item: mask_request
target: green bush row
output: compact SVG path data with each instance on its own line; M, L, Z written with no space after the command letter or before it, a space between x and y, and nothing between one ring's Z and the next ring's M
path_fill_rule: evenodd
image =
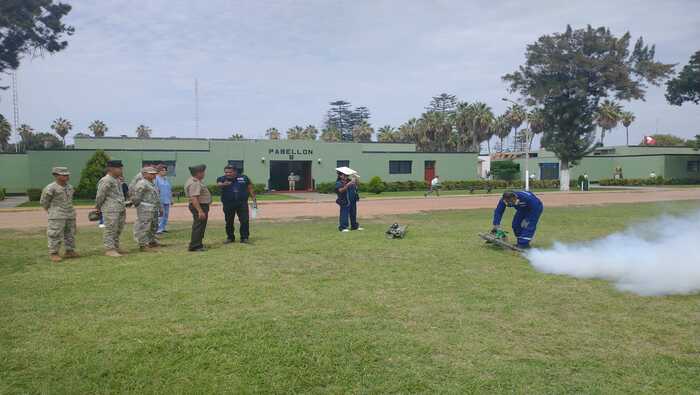
M667 179L661 176L658 176L653 178L637 179L602 179L598 181L601 186L642 186L665 185L695 185L700 184L700 178L686 178L682 179L674 178Z
M1 185L0 187L0 201L4 200L6 197L6 190Z
M441 183L443 190L476 190L505 189L509 188L518 189L524 188L524 182L520 180L514 180L510 181L502 180L465 180L461 181L445 181ZM377 177L373 177L369 183L359 183L358 190L362 192L380 193L384 191L390 192L403 191L423 191L428 189L427 183L423 181L405 181L385 182ZM558 180L534 180L530 182L530 187L536 189L558 189L560 185ZM316 183L316 190L320 193L334 193L335 186L335 182ZM571 185L577 185L574 180ZM383 186L379 185L380 182Z

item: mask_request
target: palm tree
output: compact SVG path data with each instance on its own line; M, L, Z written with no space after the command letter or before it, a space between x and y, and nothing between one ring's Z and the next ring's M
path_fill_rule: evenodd
M514 129L514 147L513 147L515 151L522 150L522 147L518 147L518 141L520 141L520 137L518 134L518 129L527 118L527 114L524 107L517 104L513 104L508 108L506 112L506 116L509 122L510 128Z
M367 121L362 121L360 124L353 127L352 132L353 142L370 142L374 131Z
M626 129L626 144L629 145L629 126L636 120L635 116L632 112L628 111L623 111L621 114L621 121L623 125Z
M321 134L320 139L325 142L337 142L341 141L341 133L337 128L333 127L329 127L329 128L324 129Z
M138 126L136 130L136 134L137 138L143 139L147 139L151 138L151 134L152 132L151 128L148 127L142 124Z
M51 126L55 133L62 138L65 147L65 138L69 132L72 128L71 122L62 118L58 118L54 120Z
M245 138L243 134L241 133L233 133L229 138L229 140L233 140L237 141L244 140Z
M0 115L0 151L4 152L7 150L12 133L12 126L1 113Z
M495 136L499 137L500 143L500 152L503 152L504 144L504 140L507 138L511 131L511 125L510 121L507 116L507 114L503 114L497 117L496 116L493 127Z
M292 140L299 140L303 139L303 131L304 129L300 126L297 125L287 130L287 139Z
M398 134L393 127L389 125L386 125L377 130L377 141L384 143L396 142L398 138Z
M278 140L281 138L281 134L277 128L276 128L273 127L266 130L265 135L268 139L273 140Z
M621 118L622 108L620 104L606 99L599 107L596 116L596 123L601 129L601 136L600 145L603 146L606 133L615 128L618 124Z
M454 122L456 131L455 142L455 149L460 152L465 151L471 137L473 133L472 129L473 125L473 108L466 102L460 102L457 106Z
M479 154L481 142L482 142L488 139L488 135L494 119L493 113L487 104L480 102L476 102L470 105L472 114L471 123L472 121L472 150Z
M543 132L545 128L545 121L543 109L537 108L531 111L527 116L530 131L532 135L529 142L529 151L533 150L532 149L532 143L534 140L534 136Z
M93 133L94 137L103 137L105 136L108 129L107 125L104 122L100 120L95 120L89 125L88 129Z
M314 125L308 125L303 131L302 133L303 139L310 140L316 140L319 133L317 129Z

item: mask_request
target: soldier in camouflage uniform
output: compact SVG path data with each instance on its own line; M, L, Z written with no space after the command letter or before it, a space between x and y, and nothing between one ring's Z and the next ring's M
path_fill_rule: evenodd
M48 213L48 222L47 231L49 255L52 262L60 262L62 259L59 253L60 247L63 242L65 249L65 257L70 258L79 256L75 251L76 216L72 201L74 193L73 187L68 183L70 175L70 173L66 167L54 167L52 171L55 181L45 187L42 192L40 200L40 204Z
M96 209L101 212L103 217L105 226L103 234L103 241L107 256L116 257L122 256L119 251L119 239L125 223L126 213L125 200L120 181L118 179L122 174L122 164L120 160L111 160L107 162L107 174L99 181L97 190L96 201Z
M142 178L138 180L131 191L132 203L137 209L137 218L133 228L134 237L139 246L142 251L150 248L154 248L160 245L155 235L158 227L158 218L161 211L160 199L158 191L153 182L159 171L152 167L144 167L142 170Z

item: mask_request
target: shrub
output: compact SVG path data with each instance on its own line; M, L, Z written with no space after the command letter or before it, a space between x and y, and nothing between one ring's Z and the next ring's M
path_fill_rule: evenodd
M376 194L380 194L382 192L386 189L386 186L379 176L376 176L372 177L368 185L368 191Z
M253 189L256 195L257 194L263 194L267 192L267 188L266 184L253 184Z
M505 180L509 181L514 179L520 172L520 165L511 160L506 160L504 161L495 161L491 162L491 173L496 179Z
M27 190L27 194L29 201L39 201L41 197L42 191L41 189L35 188L31 188Z
M334 193L335 186L335 182L323 182L321 183L317 183L316 186L316 190L317 192L327 194Z
M1 185L0 187L0 201L4 200L6 196L6 190Z
M96 195L97 185L100 179L104 176L107 162L110 158L101 150L97 150L87 162L86 165L81 172L80 180L76 190L77 197L84 199L94 199Z
M695 185L700 184L700 178L672 179L665 179L659 175L658 177L641 179L602 179L599 181L599 185L604 186L638 186L661 185Z

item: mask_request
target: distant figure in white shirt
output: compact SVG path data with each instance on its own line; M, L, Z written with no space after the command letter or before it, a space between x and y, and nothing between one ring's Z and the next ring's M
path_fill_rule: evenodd
M295 191L296 177L296 175L292 172L291 172L288 177L289 189L289 191Z
M431 180L430 184L430 188L428 192L423 195L426 197L434 192L439 198L439 190L441 187L440 181L438 175L434 175L436 176Z

